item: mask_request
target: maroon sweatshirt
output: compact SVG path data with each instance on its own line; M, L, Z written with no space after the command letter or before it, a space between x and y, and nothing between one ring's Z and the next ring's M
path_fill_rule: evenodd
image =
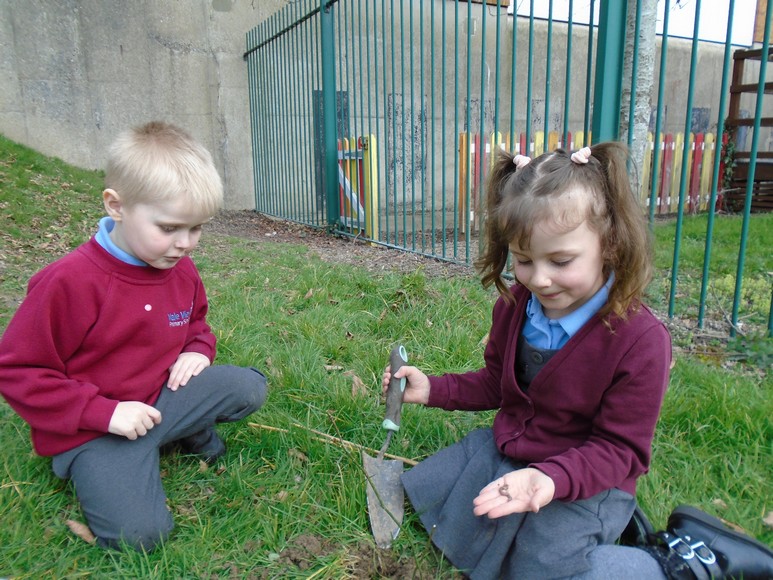
M429 406L453 410L475 410L498 409L493 426L496 444L503 454L530 464L552 478L556 486L554 498L567 501L587 498L607 489L618 488L635 496L636 479L648 470L655 427L668 383L671 359L671 339L665 326L644 305L624 321L611 314L611 331L596 314L553 356L530 384L527 395L518 385L515 374L517 340L525 320L525 309L530 294L523 286L515 285L511 290L517 301L513 307L501 298L494 305L490 336L484 353L485 367L477 371L430 378Z
M193 261L186 257L170 270L129 265L113 257L92 239L71 253L38 272L29 282L27 295L0 340L0 392L16 412L30 425L33 445L39 455L56 455L105 434L115 408L121 401L155 402L168 376L169 369L181 352L197 352L214 360L216 339L206 322L208 305L204 287Z

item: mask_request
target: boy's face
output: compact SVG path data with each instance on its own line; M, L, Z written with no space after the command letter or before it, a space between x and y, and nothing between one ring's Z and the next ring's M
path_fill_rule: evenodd
M531 233L530 248L520 248L517 242L510 245L514 260L514 274L517 281L532 291L539 301L546 316L551 319L558 319L576 310L588 301L605 284L600 236L589 228L586 219L573 229L568 231L549 219L535 224Z
M121 204L119 196L109 189L104 194L106 207L110 216L116 222L110 236L114 243L124 251L158 269L168 269L174 267L182 257L190 253L198 244L203 224L209 221L213 216L194 210L186 201L167 202L156 204L147 204L141 203L130 206Z

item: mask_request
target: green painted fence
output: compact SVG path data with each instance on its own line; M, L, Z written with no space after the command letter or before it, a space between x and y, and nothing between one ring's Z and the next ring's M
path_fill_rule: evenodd
M635 169L643 205L652 221L669 215L676 225L668 314L673 317L680 278L680 245L685 214L704 212L706 219L704 268L695 319L703 327L711 275L712 235L716 210L726 208L726 172L735 163L730 150L748 149L744 163L749 176L735 207L743 216L729 334L735 334L742 311L742 287L753 201L763 198L754 174L758 163L771 164L773 155L761 151L766 105L763 101L768 58L761 58L732 84L760 85L755 99L745 101L749 121L729 133L725 129L733 66L731 59L739 47L699 41L700 0L695 1L694 37L674 39L668 35L670 14L681 6L666 0L662 16L663 34L657 37L656 77L650 92L650 117L641 136L626 129L642 123L634 116L640 98L639 42L644 33L641 12L648 0L633 1L628 15L625 2L589 2L593 23L554 18L551 0L547 18L536 18L532 0L529 17L513 17L504 0L296 0L248 33L245 56L248 67L256 211L396 248L461 263L472 263L479 252L487 174L495 146L534 155L557 147L574 148L600 140L619 139L640 150L640 166ZM768 10L760 54L769 55L770 14ZM623 57L627 34L633 34L635 46L628 64ZM728 0L728 32L733 24L735 0ZM767 333L773 328L773 311L767 306Z

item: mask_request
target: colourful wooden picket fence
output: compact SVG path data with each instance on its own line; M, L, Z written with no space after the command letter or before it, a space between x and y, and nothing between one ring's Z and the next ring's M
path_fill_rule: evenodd
M715 149L715 135L711 133L690 133L688 139L687 160L684 164L684 134L661 134L656 145L653 134L649 133L639 181L639 193L643 206L649 207L652 196L652 171L655 147L659 147L658 176L655 186L655 215L675 214L678 210L680 185L683 168L688 172L684 197L684 212L691 213L706 211L710 198ZM546 140L543 132L535 132L527 148L525 133L513 134L492 133L482 145L479 133L463 133L459 134L459 187L457 203L460 228L463 233L469 227L474 231L485 178L493 163L492 151L496 147L534 157L561 147L572 150L582 147L586 142L584 132L568 133L566 147L561 141L561 135L557 132L549 132Z
M373 135L338 139L338 164L340 223L350 231L363 233L369 239L378 239L379 231L378 174L376 140Z
M661 134L656 145L653 134L649 133L643 164L640 195L645 205L649 206L652 195L651 178L655 147L660 151L658 165L659 176L656 181L655 194L655 214L660 215L676 214L679 209L680 186L682 178L682 171L687 171L683 210L687 213L695 213L707 211L711 193L714 158L716 154L716 136L711 133L690 133L688 137L687 160L684 160L685 146L684 134Z

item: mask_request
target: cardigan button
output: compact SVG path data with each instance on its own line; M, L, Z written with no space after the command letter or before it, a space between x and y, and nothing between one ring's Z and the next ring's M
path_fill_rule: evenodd
M543 362L543 356L541 353L537 352L533 352L531 356L532 360L536 363L539 364Z

